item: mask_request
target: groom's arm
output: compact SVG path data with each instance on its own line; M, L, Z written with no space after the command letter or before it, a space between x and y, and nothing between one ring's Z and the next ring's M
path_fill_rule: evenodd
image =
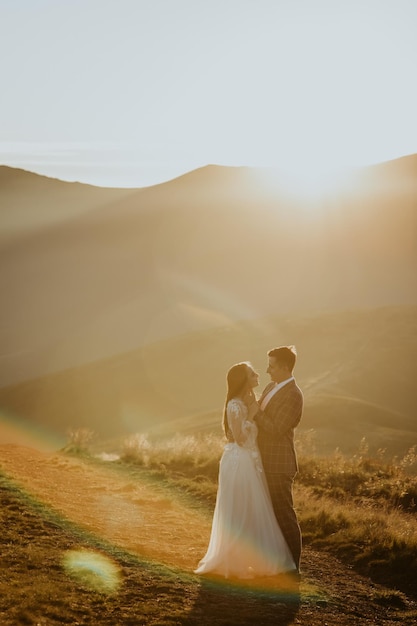
M303 406L303 397L300 390L287 396L282 403L278 403L275 410L268 415L265 411L259 410L255 418L256 422L260 428L272 436L280 436L291 429L297 426L301 418Z

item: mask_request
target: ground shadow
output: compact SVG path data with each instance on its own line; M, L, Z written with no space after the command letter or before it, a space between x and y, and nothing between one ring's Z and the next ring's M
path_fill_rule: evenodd
M278 624L282 626L292 624L299 610L300 604L300 594L298 584L292 583L277 576L277 577L252 581L225 580L220 578L212 577L205 577L201 579L199 592L191 610L181 623L185 626L205 625L216 626L223 626L240 624L270 626Z

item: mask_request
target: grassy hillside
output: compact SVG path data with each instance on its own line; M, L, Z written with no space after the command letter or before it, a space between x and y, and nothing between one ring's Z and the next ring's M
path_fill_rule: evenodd
M417 400L414 390L417 356L417 309L413 307L395 307L302 317L293 316L265 318L256 322L243 322L161 341L138 350L0 390L0 406L10 414L24 417L28 424L40 424L55 432L64 433L69 428L91 428L101 438L122 437L129 433L146 432L158 436L168 436L174 433L219 432L225 389L225 373L234 362L249 359L262 375L260 388L270 380L265 373L267 349L290 342L297 346L298 358L295 374L305 394L305 410L300 432L315 430L317 452L328 453L339 447L345 451L355 450L364 435L373 451L383 447L395 454L404 452L417 437Z
M103 625L218 626L237 623L268 626L302 624L306 626L369 624L392 626L415 623L417 612L415 580L416 570L416 523L412 513L398 509L399 502L387 500L401 487L411 492L414 484L406 473L407 465L388 466L375 459L360 457L347 461L339 456L322 461L302 458L302 482L297 482L296 502L304 537L301 585L296 585L283 575L242 581L196 576L191 573L207 546L216 490L215 475L206 471L208 462L218 466L218 452L202 441L191 450L189 440L178 439L167 462L167 449L147 448L151 458L147 466L134 459L107 464L83 455L43 454L16 446L0 446L0 489L2 532L0 540L2 569L8 575L0 577L0 623L5 626L21 624L98 624Z
M375 580L415 594L416 590L413 581L417 572L417 521L415 516L417 512L417 445L413 446L402 456L388 461L380 451L376 456L371 454L364 440L353 455L343 455L340 451L322 458L316 457L311 439L306 438L298 443L300 469L295 482L295 501L305 544L334 554L347 564ZM133 436L126 440L114 465L128 472L135 468L144 475L152 476L154 480L165 482L170 486L213 508L216 499L219 459L224 443L223 438L210 435L186 437L177 435L171 439L154 443L144 436ZM88 446L81 446L77 450L88 455Z

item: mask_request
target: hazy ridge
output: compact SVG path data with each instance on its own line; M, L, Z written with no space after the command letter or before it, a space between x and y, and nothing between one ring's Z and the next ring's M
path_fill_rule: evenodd
M0 198L2 233L0 252L0 288L2 292L0 386L5 385L117 354L178 334L272 314L317 312L416 303L416 176L416 156L355 172L355 185L344 191L319 198L314 206L283 193L277 182L250 168L206 167L163 185L139 190L109 190L51 180L24 172L2 168ZM4 226L6 215L14 214L16 197L23 217L32 227L18 233ZM25 215L43 213L46 223L34 225Z
M332 451L338 446L344 451L357 450L361 439L365 436L373 451L382 447L393 453L402 453L417 441L416 400L414 377L417 354L417 307L390 307L305 317L295 316L265 318L256 322L242 322L220 328L192 333L154 343L138 350L1 389L0 405L13 414L25 416L29 423L37 423L62 434L67 428L89 427L103 438L124 436L137 432L146 432L156 436L168 436L178 432L189 434L206 431L221 432L221 415L225 389L225 373L233 362L250 359L261 374L261 387L270 379L265 373L266 353L269 348L290 341L297 346L299 356L296 377L305 394L305 410L300 432L314 429L318 452Z

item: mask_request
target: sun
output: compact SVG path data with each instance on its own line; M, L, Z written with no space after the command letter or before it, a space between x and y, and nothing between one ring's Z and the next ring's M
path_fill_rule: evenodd
M284 172L284 188L301 198L313 200L322 196L340 191L348 185L351 178L351 172L348 170L319 164L311 163L304 164L300 162L299 166Z
M319 163L299 161L293 165L260 167L253 170L253 180L257 187L261 187L266 194L270 195L285 196L309 206L313 207L327 197L336 194L343 193L356 186L354 169L350 168L336 167Z

